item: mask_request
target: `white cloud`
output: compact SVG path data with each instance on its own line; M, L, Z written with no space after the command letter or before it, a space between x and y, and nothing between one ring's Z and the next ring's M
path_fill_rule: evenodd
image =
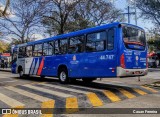
M42 35L38 34L34 34L30 37L36 40L40 40L44 38Z

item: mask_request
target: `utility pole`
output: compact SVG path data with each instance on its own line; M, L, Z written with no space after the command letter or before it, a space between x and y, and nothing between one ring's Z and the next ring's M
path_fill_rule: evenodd
M125 13L123 14L128 16L128 23L130 23L130 16L136 13L134 12L130 12L130 6L128 6L127 9L127 13Z
M135 13L135 23L137 26L137 13L136 4L136 0L134 1Z
M135 25L137 25L137 13L136 4L136 0L134 0L134 8L134 12L131 12L131 9L133 9L133 7L129 7L131 6L129 4L127 8L127 13L124 13L124 15L127 15L128 19L128 23L130 23L131 19L130 21L131 15L135 15Z

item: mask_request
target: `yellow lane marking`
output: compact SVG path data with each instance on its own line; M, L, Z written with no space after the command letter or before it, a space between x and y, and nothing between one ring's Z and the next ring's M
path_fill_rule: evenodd
M157 91L151 88L145 86L141 86L141 87L146 89L150 91L155 93L159 91Z
M28 85L23 85L23 86L33 89L46 93L47 93L61 97L65 98L67 97L71 97L74 96L66 93L64 93L57 91L55 91L43 88L35 86L34 86L27 84Z
M78 101L76 97L70 97L66 98L66 112L69 113L77 112L78 110Z
M42 103L41 108L43 109L44 108L48 108L50 110L45 110L45 113L44 111L45 114L42 114L41 117L53 117L53 110L55 103L55 101L53 100L48 100L50 101L46 101Z
M59 86L52 84L40 84L42 85L56 88L64 90L71 91L73 92L86 94L87 92L88 91L83 91L75 89L65 87Z
M112 92L108 90L106 90L102 92L106 95L104 96L106 96L113 102L120 101L121 100L117 95Z
M5 103L11 107L13 107L24 106L24 104L16 100L9 97L5 95L0 93L0 101L1 101Z
M92 105L92 106L97 107L98 106L102 106L103 104L102 99L101 101L95 93L89 93L87 94L86 94Z
M2 116L4 117L18 117L18 114L6 114L4 115ZM23 109L25 107L23 106L18 106L13 108L16 109L16 108L19 109Z
M139 89L137 89L133 88L133 90L141 95L143 95L147 94L147 93Z
M128 91L120 88L119 91L128 98L134 98L137 97Z

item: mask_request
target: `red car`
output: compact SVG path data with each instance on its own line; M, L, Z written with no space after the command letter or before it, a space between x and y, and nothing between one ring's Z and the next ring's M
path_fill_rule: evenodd
M153 67L157 68L158 67L160 62L159 61L158 55L153 51L149 53L148 54L148 67Z

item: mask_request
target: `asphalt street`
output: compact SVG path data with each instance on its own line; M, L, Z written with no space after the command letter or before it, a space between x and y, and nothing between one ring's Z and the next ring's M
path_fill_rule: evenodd
M129 108L160 108L160 95L159 90L145 86L146 84L150 84L154 82L160 81L159 72L160 74L160 69L150 69L150 73L146 76L142 77L140 82L137 77L127 78L109 78L99 79L94 82L90 84L84 84L81 80L70 84L60 84L56 78L47 78L43 79L39 77L27 77L22 79L18 78L18 75L14 75L9 72L0 71L0 108L18 108L22 109L29 108L50 109L48 108L55 109L59 109L61 110L60 114L54 113L54 116L69 116L74 117L74 116L79 117L87 116L88 117L92 116L93 117L102 116L113 117L126 116L128 115L106 114L93 114L95 115L89 114L85 114L85 109L88 108ZM53 117L53 114L44 114L42 115L39 114L35 115L18 115L21 117L40 117L45 116L49 117ZM137 116L139 115L131 114L131 117ZM84 112L84 114L80 114L80 112ZM66 114L68 113L74 113L72 114ZM143 115L149 117L149 115ZM7 115L3 114L4 117ZM154 116L159 116L155 114Z

